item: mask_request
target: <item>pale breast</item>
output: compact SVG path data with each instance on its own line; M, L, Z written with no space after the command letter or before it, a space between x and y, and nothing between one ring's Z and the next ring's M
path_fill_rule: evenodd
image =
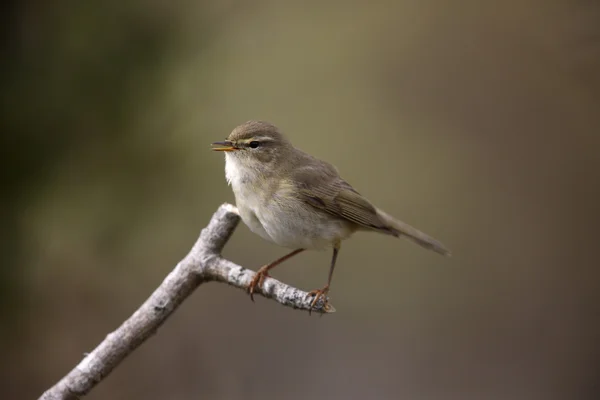
M236 161L228 158L226 165L226 177L232 187L241 218L250 230L264 238L281 246L291 248L322 249L331 247L334 242L347 238L356 230L356 226L348 221L328 214L309 205L298 199L294 194L291 186L280 182L276 187L272 186L273 181L256 175L245 169L241 170L238 166Z
M253 179L241 170L233 157L227 157L226 168L226 178L228 182L232 187L236 200L236 204L243 222L255 233L267 240L272 241L272 239L264 228L256 214L255 210L259 209L261 205L264 201L259 194L259 191L252 185L247 184Z

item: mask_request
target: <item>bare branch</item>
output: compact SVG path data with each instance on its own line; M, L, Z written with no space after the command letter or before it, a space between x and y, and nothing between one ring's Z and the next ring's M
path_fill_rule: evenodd
M237 208L229 204L223 204L213 216L208 226L202 230L199 238L189 253L164 280L161 284L133 315L116 330L110 334L70 372L39 398L44 400L77 399L86 394L134 350L150 337L194 290L203 283L211 281L223 282L235 287L245 290L254 276L254 272L222 258L220 253L240 221ZM262 287L255 292L292 308L309 310L312 297L307 293L271 278L266 278ZM326 300L319 300L312 312L329 313L336 311Z

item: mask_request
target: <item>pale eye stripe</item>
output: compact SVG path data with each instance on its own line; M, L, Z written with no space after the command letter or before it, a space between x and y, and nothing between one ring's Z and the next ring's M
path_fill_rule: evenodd
M247 139L244 139L240 141L240 142L244 144L248 144L253 141L266 142L273 142L274 140L273 138L265 136L258 136Z
M258 136L251 139L250 140L266 142L267 141L273 141L274 139L270 137L266 136Z

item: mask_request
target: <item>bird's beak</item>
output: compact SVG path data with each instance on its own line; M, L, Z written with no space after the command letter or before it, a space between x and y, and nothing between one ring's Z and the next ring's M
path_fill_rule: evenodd
M212 143L212 146L218 146L220 147L215 147L211 150L218 151L224 151L228 152L238 150L240 149L234 145L231 141L222 141L220 142L216 142Z

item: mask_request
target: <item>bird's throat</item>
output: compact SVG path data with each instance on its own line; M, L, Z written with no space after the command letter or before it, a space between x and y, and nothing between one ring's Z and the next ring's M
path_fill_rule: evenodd
M255 186L259 185L267 178L264 169L265 166L251 159L240 159L239 156L226 153L226 160L225 169L227 182L234 187L240 187L244 185L250 185Z

